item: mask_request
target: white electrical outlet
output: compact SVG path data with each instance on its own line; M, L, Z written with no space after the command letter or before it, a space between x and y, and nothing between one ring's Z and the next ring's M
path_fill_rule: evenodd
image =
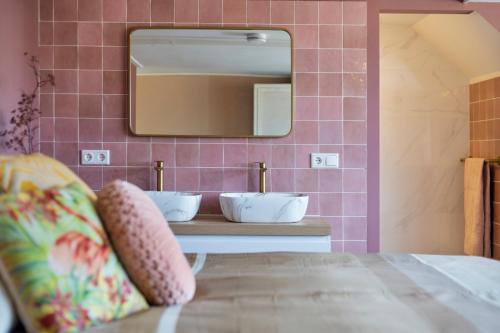
M84 165L109 165L110 163L110 151L108 150L81 150L81 164Z
M339 154L335 153L336 154L324 153L312 153L311 156L311 168L339 168Z

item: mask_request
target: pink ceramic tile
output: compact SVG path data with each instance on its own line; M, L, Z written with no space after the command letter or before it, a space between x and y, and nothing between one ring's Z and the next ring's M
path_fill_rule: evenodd
M367 195L364 193L343 193L343 216L366 216L367 202Z
M367 5L365 1L343 1L343 24L358 24L365 25L367 21Z
M140 167L127 167L126 169L127 181L135 185L144 190L151 190L151 185L150 168Z
M319 120L342 120L342 97L320 97L319 102Z
M127 94L127 86L126 71L103 71L103 88L105 94Z
M200 156L200 145L196 144L176 144L176 156L175 154L176 162L176 167L195 167L199 166Z
M247 169L225 168L223 174L223 191L243 192L247 191Z
M52 46L40 46L38 47L38 51L39 63L40 69L52 69L54 65L53 61L54 51L54 47Z
M344 121L344 144L366 144L367 140L367 127L365 121Z
M55 142L78 142L78 119L70 118L55 118Z
M55 88L55 93L73 93L77 92L77 70L55 70L54 73L56 83Z
M318 25L297 25L295 27L294 40L295 44L295 48L318 48Z
M308 73L296 73L296 79L295 84L296 96L317 96L318 92L318 74Z
M151 7L150 9L151 0L127 0L127 22L150 22Z
M40 153L53 158L54 156L54 143L50 142L40 142Z
M367 236L367 227L366 218L354 218L344 218L343 224L344 236L344 240L365 240Z
M318 193L304 193L309 196L309 201L308 206L306 211L306 215L311 216L315 216L319 215L319 198Z
M44 85L46 86L42 86L40 90L41 93L54 93L55 91L55 90L54 86L50 85ZM54 71L52 70L40 70L41 77L45 77L44 78L48 77L49 74L55 75Z
M205 168L200 170L200 191L221 191L223 188L223 168Z
M294 179L295 169L271 169L271 184L273 192L295 192L294 182L290 180Z
M54 116L54 99L52 94L41 94L40 97L40 107L41 117L50 117Z
M296 121L294 124L294 130L295 140L296 144L317 144L319 139L318 136L318 123L315 121Z
M128 58L127 48L123 47L103 47L103 70L127 70L127 56Z
M152 158L151 158L153 163L156 161L163 161L165 167L175 167L175 145L173 144L166 144L154 143L156 144L152 144Z
M43 21L52 21L53 19L53 8L54 8L53 4L53 0L39 0L39 12L40 20Z
M271 1L271 24L294 24L294 1Z
M102 142L102 119L79 119L79 142Z
M125 118L126 112L126 95L103 95L103 114L104 118Z
M54 45L76 45L77 41L77 24L74 22L54 22Z
M103 0L103 20L106 22L125 22L126 20L127 0Z
M366 49L367 45L367 32L365 26L343 26L343 44L344 48L359 48Z
M39 27L39 33L40 45L52 45L54 41L53 34L54 28L54 24L51 22L40 22Z
M319 144L342 144L342 122L338 121L324 121L319 123Z
M296 120L318 120L318 97L297 97L295 100L295 116L294 114Z
M59 21L77 21L77 0L54 0L53 4L54 8L54 20Z
M342 74L334 73L319 73L319 92L320 96L342 96Z
M343 192L366 192L367 188L367 177L365 169L343 169L343 182L342 180L343 187Z
M366 120L366 98L348 97L344 97L344 120Z
M110 150L111 164L113 166L126 166L127 164L126 157L126 153L127 149L125 143L104 143L103 145L103 149Z
M223 11L223 23L246 23L246 6L247 0L224 0Z
M296 157L295 166L297 168L309 168L310 166L310 154L319 152L319 146L317 145L310 145L298 144L296 145L295 146L295 159Z
M127 143L127 166L150 166L150 145L145 143Z
M339 49L320 49L319 52L319 72L342 72L342 51Z
M343 241L332 241L331 244L331 252L336 253L342 253L343 251Z
M218 167L223 165L223 145L219 144L200 144L200 166L205 167Z
M176 191L199 191L200 173L200 169L196 168L176 168L176 176L175 180L176 182Z
M106 46L127 46L127 31L126 24L122 23L103 23L103 44Z
M314 24L318 23L318 1L295 1L295 24Z
M125 142L127 138L127 125L124 119L103 119L103 142Z
M103 185L102 173L103 169L102 167L98 167L94 166L90 167L85 167L81 166L80 165L78 174L83 181L92 189L97 191L101 189Z
M178 23L196 23L198 20L198 0L186 0L182 1L176 1L175 6L175 21Z
M103 86L102 72L95 70L79 70L79 92L85 94L98 94L102 93L102 84Z
M367 245L366 241L344 241L344 252L347 253L363 254L367 253Z
M295 172L295 192L318 192L318 170L310 169L296 169Z
M77 48L73 46L55 46L54 49L54 69L76 69L78 65L77 62Z
M342 171L339 169L329 169L327 170L319 170L319 183L320 181L319 190L321 192L333 192L337 193L342 191Z
M100 118L102 115L102 95L79 95L79 116L86 118Z
M224 147L224 167L247 167L248 164L247 159L247 144L225 144Z
M84 46L86 47L78 47L79 57L79 69L102 69L102 47L90 47Z
M332 241L340 241L344 239L343 234L343 225L342 218L340 217L328 217L323 219L331 226L331 237Z
M85 0L83 1L78 1L78 21L101 21L102 17L102 0Z
M344 72L367 72L367 53L365 49L343 49L343 68Z
M324 48L342 48L342 25L320 25L319 30L319 47Z
M222 213L220 208L219 201L218 193L208 192L202 192L202 200L199 213L202 214L212 214L221 215Z
M366 146L354 145L345 145L344 148L344 168L362 168L366 166L367 160L367 155Z
M124 167L104 167L103 170L103 185L107 185L106 184L118 179L119 180L126 180L127 178L127 174L126 170L128 170Z
M43 141L54 141L54 119L52 118L40 118L40 140Z
M273 145L272 148L272 165L271 163L272 168L294 168L295 162L295 150L293 145Z
M338 1L319 1L319 24L342 24L342 2Z
M247 161L250 168L254 168L258 167L257 162L264 162L268 165L272 165L272 149L271 145L248 144L248 159Z
M343 75L343 92L344 96L366 96L367 92L367 81L366 74L347 73Z
M296 49L295 52L295 72L318 72L318 50L314 49Z
M319 198L319 207L321 216L342 216L342 200L343 202L342 194L338 193L323 193Z
M91 45L100 46L102 42L102 33L103 27L101 23L79 22L78 25L78 45Z
M74 94L55 94L55 117L78 117L78 95Z
M174 22L174 4L175 0L151 0L151 22ZM200 3L200 11L201 9L201 1Z
M71 166L75 166L79 164L78 145L77 143L73 143L55 142L55 148L54 157L61 162L67 165Z
M270 24L270 1L247 1L247 20L249 24Z

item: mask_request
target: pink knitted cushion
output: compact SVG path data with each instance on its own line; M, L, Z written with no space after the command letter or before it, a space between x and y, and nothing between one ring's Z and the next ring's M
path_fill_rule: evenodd
M195 280L191 269L163 215L151 199L140 189L136 186L120 180L115 180L104 187L98 196L97 207L116 252L130 277L149 302L156 305L166 305L183 304L192 299L195 291Z

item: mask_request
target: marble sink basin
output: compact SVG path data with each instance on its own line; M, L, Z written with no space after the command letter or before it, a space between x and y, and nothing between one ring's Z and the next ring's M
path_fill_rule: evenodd
M202 194L183 192L174 192L164 191L160 192L156 191L146 191L146 193L155 203L166 218L168 222L183 222L192 220L198 211L200 206Z
M234 222L273 223L287 223L298 222L302 220L306 212L308 203L308 196L303 194L283 193L222 193L219 197L221 207L224 217L228 220Z

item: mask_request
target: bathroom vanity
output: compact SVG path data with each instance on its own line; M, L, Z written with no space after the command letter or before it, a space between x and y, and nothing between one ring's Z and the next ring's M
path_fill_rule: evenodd
M301 221L296 223L240 223L228 222L221 216L199 216L188 222L169 222L170 226L185 253L245 253L268 252L331 252L331 231L330 225L319 218L305 218Z

